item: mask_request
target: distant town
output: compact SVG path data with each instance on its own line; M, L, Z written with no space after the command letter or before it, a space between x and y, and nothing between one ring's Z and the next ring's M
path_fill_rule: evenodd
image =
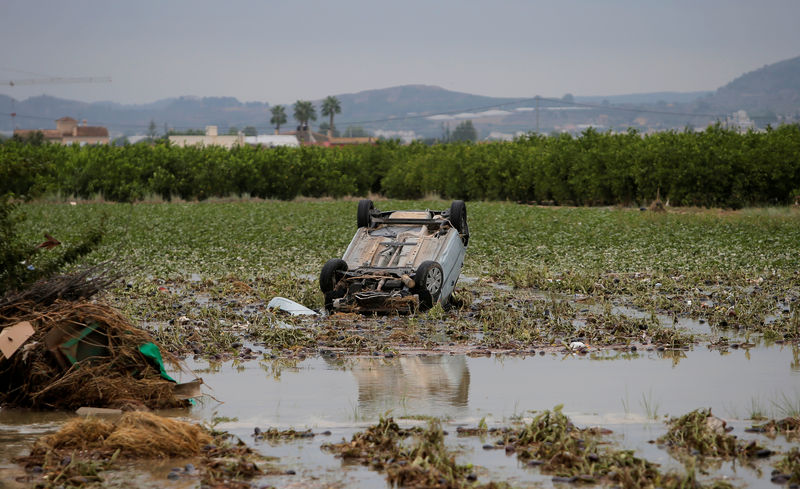
M63 144L129 144L160 139L179 145L215 145L228 147L247 144L268 146L369 144L382 139L398 140L402 142L502 141L528 134L580 134L590 128L602 132L619 133L633 129L642 134L664 131L698 131L717 124L740 132L755 131L800 121L800 56L767 66L741 76L715 91L686 93L670 92L594 97L565 94L559 97L497 98L450 91L440 87L421 85L410 85L331 96L321 100L298 100L294 104L273 105L263 102L241 102L231 97L180 97L137 106L102 103L85 103L42 95L23 100L0 94L0 135L23 138L38 137L45 141Z

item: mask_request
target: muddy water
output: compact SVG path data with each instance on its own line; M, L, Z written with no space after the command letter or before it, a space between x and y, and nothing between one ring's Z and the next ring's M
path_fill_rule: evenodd
M783 416L782 403L800 401L800 374L794 350L775 346L725 353L699 348L690 352L603 353L588 356L558 355L511 357L424 356L387 359L361 358L343 360L308 359L289 366L282 362L252 362L238 366L222 365L216 372L203 374L214 396L226 403L207 402L193 411L193 415L206 420L216 415L237 419L220 424L248 441L254 427L282 427L311 428L316 432L331 431L331 435L290 443L272 444L263 442L255 446L264 453L281 457L281 461L297 471L297 479L308 483L318 477L328 481L345 481L347 486L384 487L383 478L360 467L342 468L340 462L318 449L322 443L348 437L386 412L410 425L423 414L447 419L446 428L452 432L459 425L475 426L484 416L489 425L506 426L516 418L563 403L568 414L580 425L603 425L614 430L616 443L666 467L681 468L665 451L648 442L664 433L664 415L679 415L704 406L731 422L740 437L754 437L743 432L754 407L773 417ZM480 438L458 438L451 434L447 442L462 449L462 459L483 467L480 479L507 480L519 486L550 484L550 478L522 466L501 451L485 451ZM763 484L756 472L724 463L714 474L731 478L735 483ZM786 443L762 439L763 443L778 449ZM287 480L273 478L268 481L277 486L290 484ZM762 464L765 474L772 469Z
M743 432L754 409L774 418L785 416L784 408L800 404L800 367L797 349L775 345L723 353L700 347L688 352L603 352L586 356L551 354L522 357L417 356L393 358L311 358L297 362L283 359L217 364L195 363L189 365L205 379L210 396L187 414L198 420L224 419L218 426L232 432L266 455L280 457L281 465L297 474L270 477L260 481L280 487L319 486L336 483L349 487L386 487L382 475L359 466L346 466L319 448L322 443L347 438L387 412L405 424L421 423L420 416L444 417L448 443L461 449L461 461L480 465L479 480L507 480L518 486L551 486L550 477L519 465L514 457L499 451L486 451L480 447L489 440L455 437L455 428L460 425L474 426L484 417L489 425L506 426L517 418L530 416L532 410L550 409L559 403L579 425L601 425L614 430L614 442L666 467L681 467L663 450L648 442L664 433L664 415L680 415L700 407L711 407L714 413L730 421L741 438L758 437ZM21 453L39 433L54 430L69 415L0 410L0 476L10 474L12 457ZM256 442L251 435L255 427L312 428L317 437L282 443ZM712 474L730 477L734 483L755 486L768 483L751 470L725 464ZM138 469L143 485L160 485L169 469L168 463L158 470ZM773 449L785 446L786 442L759 437L760 441ZM765 475L772 469L762 463Z
M472 422L486 416L499 422L510 417L563 404L568 413L595 416L594 422L610 422L656 414L679 415L699 407L710 407L718 414L733 418L748 418L754 403L777 412L782 399L800 400L800 369L791 347L774 346L726 352L715 351L700 347L688 352L602 352L586 356L553 354L518 357L413 356L388 359L371 357L340 360L314 358L287 365L280 360L221 365L216 372L202 372L203 365L196 365L208 385L211 394L225 403L206 402L193 413L201 417L217 416L237 417L241 424L252 426L333 427L372 421L389 409L394 416L431 415L451 419L455 422Z

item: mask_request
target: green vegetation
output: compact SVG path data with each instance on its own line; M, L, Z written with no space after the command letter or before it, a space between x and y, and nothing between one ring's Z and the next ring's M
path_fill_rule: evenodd
M609 447L603 436L612 432L597 428L578 428L561 411L562 405L554 408L537 414L531 422L519 429L502 428L488 433L501 436L493 445L485 445L484 449L504 449L506 453L513 453L528 466L537 467L544 473L554 475L553 482L579 483L590 484L601 483L627 489L640 488L693 488L698 489L706 487L719 489L733 487L723 481L715 481L706 484L699 482L691 460L687 461L686 474L672 472L668 473L660 472L659 465L635 456L633 450L619 450ZM485 435L486 430L468 428L459 431L460 436Z
M325 117L329 117L329 121L328 128L331 131L335 130L334 119L334 115L341 113L341 104L338 98L334 96L328 96L323 100L321 108L321 115Z
M783 458L774 465L778 473L778 474L773 475L772 481L776 483L800 484L800 449L793 447L789 452L785 454Z
M478 133L471 120L467 120L458 124L450 136L450 140L454 142L462 142L471 141L473 142L478 140Z
M298 100L294 105L294 117L298 122L301 126L306 125L307 126L309 121L314 121L317 119L316 110L312 103L310 101Z
M463 274L478 278L477 283L459 282L460 311L435 308L426 314L405 318L385 318L393 327L351 318L297 321L263 310L267 302L277 294L317 309L323 305L316 278L326 259L342 255L355 230L355 201L281 202L240 201L223 203L165 204L24 204L28 219L21 224L19 239L25 243L39 243L42 229L63 240L103 214L107 215L104 242L86 258L91 264L114 258L133 272L127 287L113 291L113 299L124 312L146 325L172 351L215 356L242 349L236 330L276 353L323 351L390 353L400 346L429 347L454 343L520 351L543 347L556 348L577 338L594 347L647 346L678 352L708 338L665 322L665 318L690 318L744 334L759 333L771 341L800 340L800 315L791 301L800 295L800 253L800 212L792 208L718 212L653 213L622 209L536 207L504 203L469 203L472 236ZM404 202L377 202L378 209L447 208L448 201ZM498 280L518 287L513 291L491 286ZM720 349L735 348L732 341L713 345Z
M275 105L270 109L271 113L270 124L274 125L276 129L276 133L280 133L280 127L287 122L287 116L285 111L285 107L281 105Z
M325 450L331 452L345 461L357 461L372 468L386 473L387 481L394 487L417 487L450 489L467 488L495 488L508 487L504 484L491 483L482 485L476 484L477 477L472 471L472 466L458 464L455 459L455 453L444 444L444 434L439 421L435 419L429 421L427 428L401 429L393 419L381 417L379 423L362 432L356 433L350 442L344 440L340 443L326 444L321 447ZM410 444L404 444L403 440L413 435L416 439Z
M754 457L763 449L756 441L747 442L740 440L735 436L729 434L724 421L712 415L710 409L698 409L680 417L671 419L668 423L670 430L658 441L666 444L668 448L679 456L696 455L703 457L715 457L728 458L737 457L743 459Z
M424 145L420 143L404 146L391 142L342 148L305 147L297 148L180 148L167 145L91 146L29 145L12 140L0 144L0 193L12 191L19 195L63 195L131 203L156 194L165 199L199 200L236 195L289 200L301 195L310 197L382 194L391 197L417 199L431 194L466 200L501 200L549 202L584 205L647 203L659 196L672 205L738 207L756 204L790 204L800 192L800 125L784 125L766 132L741 134L716 126L701 132L664 132L645 136L634 131L623 134L600 133L590 129L577 138L565 134L552 137L530 135L509 143ZM294 115L301 124L317 118L312 103L298 100Z
M24 215L19 208L21 204L13 202L9 195L0 196L0 298L7 293L21 290L39 280L49 278L97 248L104 234L102 217L99 224L85 224L75 230L66 231L59 235L68 244L64 245L50 235L47 223L38 223L38 230L44 234L45 241L37 246L31 237L25 239L20 235L26 224Z

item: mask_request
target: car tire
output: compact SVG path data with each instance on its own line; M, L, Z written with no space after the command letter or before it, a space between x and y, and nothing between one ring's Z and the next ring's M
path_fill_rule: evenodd
M374 205L372 201L368 199L363 199L358 202L357 221L358 228L364 227L371 228L371 212L374 208Z
M467 246L469 239L469 232L467 220L467 211L465 202L461 200L456 200L451 203L449 214L449 219L451 224L462 236L462 240L465 246Z
M422 310L429 309L439 300L444 282L444 275L442 267L436 262L432 261L425 261L418 267L414 278L415 284L413 292L417 294L419 298L419 305Z
M321 271L319 281L321 291L326 294L333 291L339 280L337 276L337 272L345 272L349 269L347 263L341 259L331 259L326 262Z

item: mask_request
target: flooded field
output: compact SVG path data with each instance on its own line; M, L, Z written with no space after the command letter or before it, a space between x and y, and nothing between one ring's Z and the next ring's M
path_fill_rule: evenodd
M217 427L234 434L265 455L279 457L281 466L295 474L269 477L264 482L280 487L314 486L383 487L382 475L344 463L319 449L322 444L347 439L384 415L393 416L402 426L422 425L430 416L442 419L447 444L457 450L459 462L475 464L482 480L507 481L518 487L547 487L552 480L503 451L482 449L493 437L460 437L457 427L474 427L483 421L489 427L507 427L531 418L535 413L563 403L565 413L579 426L601 426L613 431L612 442L666 468L680 469L680 464L651 442L666 432L664 420L704 406L727 421L739 437L758 440L775 451L785 450L792 443L745 432L753 416L783 417L795 413L800 401L800 370L797 347L773 346L723 353L704 348L693 351L678 361L668 352L602 352L585 356L555 353L526 356L413 355L396 358L308 358L304 360L269 359L238 362L189 362L189 367L201 374L213 399L209 397L188 413L168 413L207 422L218 420ZM9 459L24 453L27 445L43 432L52 431L69 416L61 413L34 413L2 410L3 472L10 475L15 470ZM724 477L738 486L760 482L757 467L770 474L769 461L761 461L755 468L721 467L713 477ZM259 440L253 436L255 429L311 430L316 436L277 441ZM160 486L177 462L169 461L144 470L143 480Z
M340 254L355 226L344 212L354 204L343 202L151 206L110 206L111 240L94 261L117 257L132 273L105 298L185 362L187 372L170 372L179 382L202 376L205 396L191 409L160 412L235 435L264 459L271 469L221 487L475 487L492 482L513 487L566 487L589 484L629 487L756 487L800 483L799 464L787 462L797 444L797 434L750 429L771 420L800 419L800 214L787 209L724 214L712 211L665 215L606 209L546 209L508 204L475 204L470 223L473 236L456 293L457 307L404 316L361 316L344 314L298 317L265 307L272 297L284 296L320 311L323 302L316 283L319 265ZM42 434L56 432L74 413L0 409L0 487L32 487L42 480L16 462ZM201 476L196 458L122 462L102 472L103 483L87 481L77 485L117 487L213 487ZM735 455L706 455L704 446L683 447L666 436L680 417L704 409L727 423L714 442L731 448ZM370 451L369 458L350 457L340 442L355 443L359 433L391 427L390 418L398 425L391 452ZM53 205L31 208L36 222L79 220L90 207ZM566 437L522 443L543 419L570 422ZM422 484L407 471L450 456L449 474ZM622 478L635 465L638 479ZM554 455L545 448L562 444L564 449Z

